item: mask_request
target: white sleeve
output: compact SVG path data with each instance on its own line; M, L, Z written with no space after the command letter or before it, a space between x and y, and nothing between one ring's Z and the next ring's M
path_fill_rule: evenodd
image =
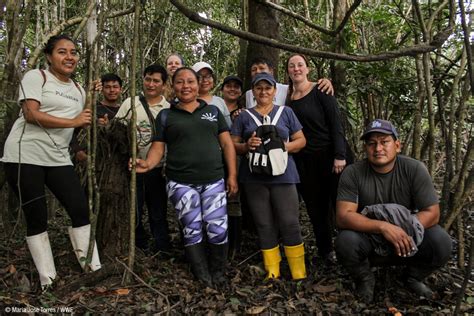
M42 99L42 92L45 81L44 77L43 77L38 69L34 69L27 72L21 81L19 88L19 95L18 102L27 99L32 99L38 101L41 105Z

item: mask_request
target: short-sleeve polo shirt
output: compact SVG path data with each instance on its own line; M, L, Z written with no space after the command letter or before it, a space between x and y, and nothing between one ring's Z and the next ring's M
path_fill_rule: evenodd
M156 119L156 131L154 141L158 141L166 143L167 149L167 154L166 175L169 179L179 183L192 184L206 184L214 182L224 177L224 168L221 150L218 137L220 133L228 131L229 129L223 115L216 106L208 105L204 100L198 100L200 104L193 113L178 108L176 105L172 104L170 108L162 110L158 115Z

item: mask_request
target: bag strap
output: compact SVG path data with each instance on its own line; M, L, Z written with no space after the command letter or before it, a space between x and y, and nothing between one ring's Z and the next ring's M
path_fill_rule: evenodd
M255 122L257 126L257 127L263 125L276 125L284 109L283 106L278 106L278 109L272 121L270 122L268 114L263 117L264 122L263 123L252 113L251 113L250 109L246 109L246 110Z
M155 119L152 114L148 103L146 100L146 99L143 94L140 93L139 95L139 99L147 115L150 122L150 124L152 128L152 139L155 135Z
M275 115L275 116L272 121L271 124L276 126L277 123L282 113L284 108L282 107L284 106L279 106L279 107L276 114Z
M255 122L257 126L258 127L262 125L262 124L258 118L252 113L251 113L250 109L249 109L244 110L248 113Z

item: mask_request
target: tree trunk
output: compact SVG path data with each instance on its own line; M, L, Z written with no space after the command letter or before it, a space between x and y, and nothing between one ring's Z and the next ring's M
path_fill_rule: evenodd
M129 157L129 132L127 126L113 120L111 124L108 128L100 128L98 131L98 138L96 162L96 169L98 184L101 193L100 198L100 208L99 215L97 219L97 229L96 233L98 248L101 252L103 258L109 257L124 256L128 253L129 249L130 215L130 189L129 185L130 179L130 174L127 169Z
M244 80L244 87L250 87L250 82L245 81L247 72L248 74L247 59L248 41L243 39L239 38L239 49L240 47L239 53L238 70L237 72L239 77ZM248 20L249 0L241 0L241 27L244 31L248 31Z
M266 37L272 39L279 40L280 38L278 12L263 5L254 0L249 0L249 11L248 9L249 17L249 31ZM245 82L250 82L251 80L249 71L252 60L258 57L265 57L273 64L275 71L274 70L275 79L278 79L278 73L279 49L260 44L253 42L249 42L247 49L247 62Z
M346 68L343 62L339 61L331 61L331 73L332 81L335 91L335 95L339 101L340 104L346 104L347 95L346 76ZM336 0L334 3L334 9L333 20L332 24L334 29L341 23L346 13L347 9L347 0ZM345 51L346 44L345 37L345 31L343 30L337 34L334 40L334 52L341 53Z
M414 126L412 147L411 156L419 161L421 158L421 144L422 128L421 124L426 92L425 87L424 78L422 72L423 67L421 59L419 56L415 56L415 61L417 77L417 87L418 89L417 93L418 101L415 109L414 120Z

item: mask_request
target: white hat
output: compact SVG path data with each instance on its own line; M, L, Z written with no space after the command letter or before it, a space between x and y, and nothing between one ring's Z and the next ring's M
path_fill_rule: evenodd
M200 61L202 62L198 62L193 65L192 68L196 73L205 68L208 68L212 73L213 71L213 70L211 66L208 63L204 62Z

